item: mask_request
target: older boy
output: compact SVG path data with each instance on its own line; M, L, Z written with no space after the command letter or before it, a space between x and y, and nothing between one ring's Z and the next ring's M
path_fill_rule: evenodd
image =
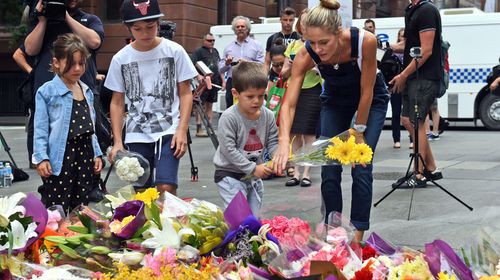
M278 133L273 113L263 106L264 94L267 84L267 76L260 63L241 61L233 70L233 83L232 94L240 101L226 110L222 115L219 121L218 132L218 139L220 144L214 156L215 171L214 179L218 186L220 195L226 207L236 194L240 191L245 195L254 214L257 216L262 204L263 184L261 178L272 174L272 169L263 164L263 150L266 149L272 154L278 146Z
M129 150L140 153L149 161L152 171L149 179L144 186L136 186L137 189L155 185L162 194L165 190L176 195L179 160L186 152L188 122L192 105L191 89L189 82L197 73L186 51L177 43L157 36L159 18L163 16L160 10L157 0L142 1L138 0L125 0L122 5L123 20L135 40L113 56L106 81L105 86L114 92L110 107L110 112L114 138L114 146L109 156L111 161L118 150L123 149L122 138L123 117L125 104L125 95L129 101L125 141Z

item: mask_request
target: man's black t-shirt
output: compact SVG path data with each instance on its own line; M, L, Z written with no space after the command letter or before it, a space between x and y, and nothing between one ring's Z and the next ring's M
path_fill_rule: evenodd
M219 73L218 64L220 60L220 56L216 48L209 49L203 46L194 51L191 57L193 64L196 64L197 61L203 61L214 74L212 75L211 80L214 84L220 85L222 81Z
M431 80L440 80L442 76L441 61L441 31L442 31L440 15L438 9L431 3L425 0L424 0L413 6L409 6L406 11L405 18L405 34L406 40L404 54L404 67L407 67L412 60L409 53L412 47L421 47L420 38L420 32L428 30L435 30L434 40L432 54L424 64L419 69L419 78ZM409 79L413 79L417 76L415 72L407 78Z
M54 77L54 73L50 72L50 65L52 61L52 45L59 35L67 33L73 33L71 29L65 21L63 22L48 21L47 24L41 49L38 55L36 56L38 64L35 70L34 87L35 93L40 86ZM104 37L104 31L102 22L97 16L83 12L79 9L72 17L84 26L93 30L101 37L101 47ZM80 79L86 84L95 92L96 88L96 76L97 72L96 59L96 55L99 48L90 51L91 56L87 62L85 74ZM33 27L36 26L36 22Z
M266 52L269 52L271 47L275 43L276 39L281 38L283 39L284 43L285 46L289 46L288 45L296 40L300 39L300 35L296 32L294 31L290 34L286 35L281 32L278 32L274 34L269 37L268 38L266 45Z

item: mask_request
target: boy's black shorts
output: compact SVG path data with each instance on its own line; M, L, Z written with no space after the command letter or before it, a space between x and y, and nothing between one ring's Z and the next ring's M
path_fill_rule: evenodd
M439 81L420 79L419 78L418 83L416 79L407 80L406 87L403 91L402 96L402 116L410 118L413 122L415 107L415 100L418 106L418 111L420 118L420 122L424 121L433 103L437 96L439 89Z

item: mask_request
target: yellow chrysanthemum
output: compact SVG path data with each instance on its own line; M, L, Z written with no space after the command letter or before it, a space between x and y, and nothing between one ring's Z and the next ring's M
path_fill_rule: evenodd
M443 272L439 272L438 276L438 280L456 280L456 276L455 275L451 275L451 276L447 273Z
M159 198L159 192L155 189L157 188L148 188L146 191L139 193L136 194L134 198L135 200L139 200L144 202L148 207L151 207L151 203L155 201Z
M352 154L351 157L352 161L357 163L364 164L370 163L372 161L373 151L367 144L363 143L361 144L355 144L352 150Z

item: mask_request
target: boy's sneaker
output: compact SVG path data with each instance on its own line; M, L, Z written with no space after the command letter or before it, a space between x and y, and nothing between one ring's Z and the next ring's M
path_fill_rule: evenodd
M426 188L427 186L427 180L425 176L420 178L418 178L414 175L413 175L405 181L401 182L402 181L406 179L406 177L403 177L397 180L398 181L392 184L392 188L394 189L398 188L399 189L410 189L414 187L417 188Z
M430 134L427 134L427 137L429 141L436 141L440 139L440 138L439 134L436 135L432 133L428 133Z

